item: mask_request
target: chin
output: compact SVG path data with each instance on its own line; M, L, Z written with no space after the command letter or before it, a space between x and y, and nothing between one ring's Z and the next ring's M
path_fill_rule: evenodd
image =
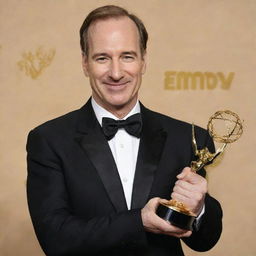
M120 96L113 96L115 97L111 97L111 100L110 98L109 103L113 106L123 106L129 104L130 101L131 103L131 100L129 98Z

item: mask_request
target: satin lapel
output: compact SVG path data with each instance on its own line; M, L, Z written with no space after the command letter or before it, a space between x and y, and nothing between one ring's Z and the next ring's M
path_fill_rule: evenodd
M148 199L154 178L155 172L158 166L166 139L167 135L163 128L153 119L151 117L150 111L146 109L142 106L141 110L143 122L143 127L138 156L134 181L132 199L132 209L144 207Z
M110 149L108 143L103 134L100 126L96 118L90 103L88 101L84 108L81 109L80 118L79 123L78 130L80 134L79 139L79 143L86 153L95 167L113 204L117 211L122 211L127 210L127 206L121 182L119 176L117 168Z

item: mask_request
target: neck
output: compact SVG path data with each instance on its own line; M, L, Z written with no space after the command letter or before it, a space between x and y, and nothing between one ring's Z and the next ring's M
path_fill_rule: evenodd
M121 119L125 117L132 109L135 105L135 104L133 105L128 108L122 108L118 109L120 108L106 109L106 110L110 112L119 119Z

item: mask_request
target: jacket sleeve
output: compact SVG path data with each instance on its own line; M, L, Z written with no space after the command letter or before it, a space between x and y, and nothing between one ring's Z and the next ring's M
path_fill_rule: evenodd
M198 229L193 231L192 235L188 238L184 238L183 240L190 248L194 250L203 252L204 251L210 250L218 241L220 237L222 230L222 212L221 207L217 200L216 200L209 195L207 193L205 200L205 212L203 216L201 217L199 227Z
M62 164L56 152L49 141L36 129L31 132L28 137L27 148L27 161L28 165L27 188L27 196L29 209L35 232L42 248L47 255L77 255L89 253L110 252L117 250L128 248L141 248L145 246L146 242L146 238L141 219L141 210L138 209L116 213L116 212L108 216L104 216L87 219L83 216L78 216L72 211L71 202L65 183L65 175L62 169Z

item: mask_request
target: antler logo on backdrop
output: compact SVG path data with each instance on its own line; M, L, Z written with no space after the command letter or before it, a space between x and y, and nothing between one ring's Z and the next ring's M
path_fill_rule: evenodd
M51 64L56 52L56 50L54 49L50 49L47 51L42 48L44 47L38 47L34 54L30 51L22 53L22 60L18 61L17 64L20 70L24 72L25 72L26 75L31 77L32 79L36 79L41 75L43 70Z
M210 72L190 72L178 71L166 71L165 73L164 88L167 90L212 90L218 88L222 88L220 89L226 90L230 89L235 74L234 72L230 72L226 74L222 72L216 72L218 73Z

